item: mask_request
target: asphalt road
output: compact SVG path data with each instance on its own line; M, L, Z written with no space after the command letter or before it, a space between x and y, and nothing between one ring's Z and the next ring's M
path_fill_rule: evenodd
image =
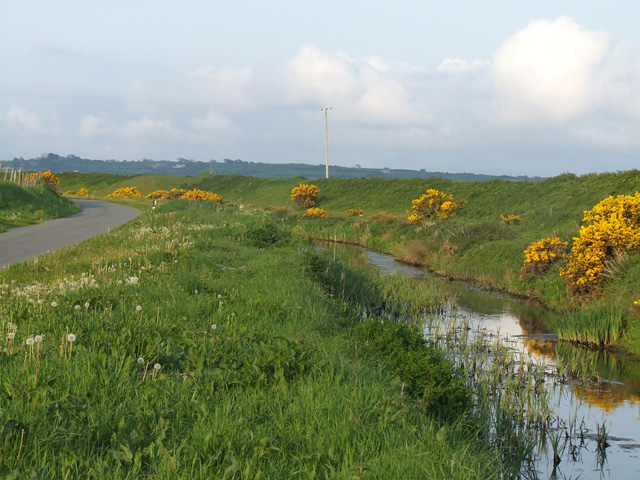
M93 237L107 232L126 223L141 213L135 208L109 202L86 200L74 200L83 209L77 214L67 217L50 220L40 224L10 229L0 234L0 270L17 263L32 259L65 246L74 245Z

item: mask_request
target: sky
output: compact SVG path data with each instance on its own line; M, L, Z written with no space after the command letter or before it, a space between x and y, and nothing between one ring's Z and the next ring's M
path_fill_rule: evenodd
M244 0L226 1L112 0L108 2L72 0L0 0L0 159L33 158L49 152L95 159L215 160L232 159L269 163L325 164L325 107L331 165L503 175L553 176L566 172L581 174L640 168L640 2L613 0L456 0L451 2L424 0L367 1L355 0Z

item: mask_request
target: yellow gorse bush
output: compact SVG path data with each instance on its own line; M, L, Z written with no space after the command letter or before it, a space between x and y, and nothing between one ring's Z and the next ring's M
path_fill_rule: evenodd
M305 217L320 218L329 218L329 214L324 209L318 208L309 208L304 214Z
M111 197L143 197L143 195L138 191L137 187L124 187L116 189L113 193L106 196Z
M364 215L364 211L360 209L356 209L350 208L347 212L349 216L362 216Z
M320 192L319 188L315 185L304 184L300 184L293 188L291 192L291 200L297 204L307 209L314 207L316 204L316 200Z
M521 217L517 215L511 214L505 216L501 214L500 215L501 219L505 225L512 224L517 224L521 221Z
M588 225L583 225L580 230L580 236L574 238L574 243L567 260L567 270L561 269L561 274L567 281L570 292L575 295L591 294L599 290L602 274L607 261L623 252L640 252L640 191L634 195L621 195L617 197L610 196L599 203L590 211L586 211L583 220Z
M83 187L76 192L76 194L81 196L85 196L89 195L90 191L87 189Z
M541 274L546 272L552 264L563 258L563 251L568 242L563 242L557 237L549 237L532 243L524 250L525 260L521 272L523 275L532 274Z
M59 183L60 181L50 170L46 172L37 172L29 174L29 179L31 183L34 179L38 178L42 180L51 188L55 188Z
M157 190L146 196L147 199L161 199L166 200L179 198L186 193L186 190L173 188L169 191L165 190Z
M194 200L205 200L214 201L218 203L223 203L223 200L221 196L215 193L211 192L203 191L195 188L182 194L179 198L183 199Z
M413 212L409 212L409 221L413 224L419 224L427 218L436 217L440 219L446 219L452 217L463 204L460 202L456 203L452 195L440 191L435 189L428 189L427 192L417 199L412 200L412 208Z

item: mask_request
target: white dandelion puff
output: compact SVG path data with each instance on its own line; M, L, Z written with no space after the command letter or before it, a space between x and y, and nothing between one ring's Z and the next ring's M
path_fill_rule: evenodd
M76 339L76 335L72 334L68 334L67 336L67 340L70 342L74 342Z

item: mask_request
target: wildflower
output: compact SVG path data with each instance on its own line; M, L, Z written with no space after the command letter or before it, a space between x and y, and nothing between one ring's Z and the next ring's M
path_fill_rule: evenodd
M159 363L155 363L153 368L157 371L161 369L161 365Z
M144 359L143 357L139 357L137 360L137 363L140 365L144 364Z
M85 302L85 303L84 305L86 309L88 309L90 305L89 302Z
M34 338L32 337L28 337L26 341L26 345L30 346L34 344L35 342Z
M42 343L43 339L43 336L41 335L36 335L34 339L35 343Z
M53 301L52 303L51 301L51 306L55 308L56 306L57 308L57 302Z
M139 304L137 307L136 305L136 311L139 312L143 309L142 308Z
M81 306L79 305L75 305L75 307L74 307L76 311L80 311L81 310Z
M67 340L70 342L74 342L76 339L76 335L72 334L68 334L67 336Z
M217 330L217 326L216 324L212 324L211 327L211 329L215 332Z
M8 332L7 334L7 338L10 339L10 340L15 338L15 332Z

